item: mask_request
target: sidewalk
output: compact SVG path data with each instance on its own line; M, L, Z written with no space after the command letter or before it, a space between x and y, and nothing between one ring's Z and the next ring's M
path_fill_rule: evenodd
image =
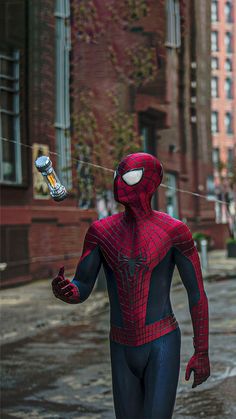
M204 277L209 280L213 280L218 278L216 277L218 277L222 279L222 277L229 278L235 278L236 280L236 258L228 258L227 255L226 250L213 250L208 253L208 262L209 264L208 269L206 273L204 273Z
M2 341L1 353L3 396L2 418L67 419L114 419L111 385L111 376L109 350L109 307L106 293L95 291L83 305L69 305L55 298L51 290L51 281L42 280L33 283L1 291L2 307L2 326L1 331ZM197 419L204 417L211 419L236 419L235 397L236 379L236 371L234 359L236 331L235 301L236 281L228 280L220 282L205 282L206 292L209 300L211 377L195 390L191 388L192 379L187 383L184 378L186 365L193 352L192 339L193 334L186 291L183 285L172 288L171 297L174 312L181 328L182 339L181 348L181 368L174 417L176 419Z
M102 290L105 285L105 281L97 285L88 304L78 305L72 305L64 303L54 297L51 288L51 280L42 279L28 284L22 285L18 287L1 290L1 315L2 325L0 333L1 343L13 342L39 332L47 328L75 322L82 320L96 313L107 309L108 305L107 292ZM236 279L236 258L227 258L225 250L215 250L208 253L209 264L208 271L203 275L206 282L212 282L223 279ZM173 289L175 285L182 284L177 268L175 268L173 279ZM18 320L16 325L16 319Z

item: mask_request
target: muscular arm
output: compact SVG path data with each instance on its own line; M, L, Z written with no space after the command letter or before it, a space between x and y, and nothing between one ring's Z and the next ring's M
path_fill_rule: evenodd
M81 257L77 266L76 272L72 281L64 278L64 268L61 268L57 277L53 280L52 285L53 291L56 297L59 298L68 303L81 303L87 299L92 291L101 265L101 256L98 243L98 238L94 222L89 228L86 234Z
M85 301L89 296L93 288L99 271L101 266L101 256L99 247L98 243L96 230L93 223L88 230L85 238L82 255L79 262L77 266L76 272L72 281L72 283L76 285L79 291L80 299L79 303Z
M208 355L209 327L208 300L205 292L199 256L193 240L192 235L189 229L184 223L180 223L176 229L174 239L174 258L184 285L188 294L189 306L193 327L193 342L195 351L194 355L190 360L186 372L186 379L188 380L193 369L194 372L194 380L193 387L200 384L207 379L210 374L210 369Z

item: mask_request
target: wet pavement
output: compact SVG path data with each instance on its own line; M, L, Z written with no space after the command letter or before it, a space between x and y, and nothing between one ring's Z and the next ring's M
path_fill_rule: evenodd
M106 293L94 292L83 305L69 305L54 298L51 293L50 282L40 281L35 283L11 289L1 291L1 319L2 327L1 332L2 396L2 411L1 418L28 418L32 419L43 418L57 419L114 418L111 384L108 332L109 328L109 309ZM174 415L173 419L210 418L236 418L235 396L236 392L236 358L235 354L236 342L236 279L206 284L206 291L209 299L210 315L210 343L211 377L199 387L192 389L190 383L184 380L185 368L188 360L192 354L192 329L188 305L187 294L183 286L177 286L172 289L172 302L174 311L180 326L182 335L181 356L181 369Z

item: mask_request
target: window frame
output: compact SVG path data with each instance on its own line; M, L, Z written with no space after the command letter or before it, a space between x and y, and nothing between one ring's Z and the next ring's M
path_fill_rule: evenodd
M20 50L14 48L11 53L0 53L0 60L6 60L13 63L13 74L9 75L4 73L0 73L0 79L8 80L12 82L12 88L7 87L0 85L0 91L7 91L13 95L13 110L3 109L5 108L0 108L0 176L0 183L8 185L22 185L23 178L22 173L22 167L21 144L21 135L20 128L21 130L20 117ZM15 166L15 180L4 179L3 160L3 142L9 140L14 146L14 158L13 163ZM12 117L13 123L13 128L14 138L4 138L2 132L1 114L7 115Z
M55 13L54 13L56 20L55 28L56 46L56 98L55 121L56 134L57 160L57 168L58 174L61 180L68 189L72 189L71 150L71 132L70 109L70 61L71 41L70 18L70 0L56 0L55 5Z
M224 122L225 128L225 133L228 135L232 135L234 134L233 125L233 117L232 112L226 111L228 112L225 112ZM226 124L226 120L227 116L230 116L229 121L230 119L230 123L228 124Z
M213 147L212 150L212 160L213 166L216 170L219 166L220 160L220 148L218 147Z
M232 33L228 31L226 31L225 34L225 43L226 53L228 54L232 54L233 52L233 44L232 39L233 41ZM230 41L228 45L226 41L228 37L229 40L230 38Z
M234 148L232 147L228 147L227 150L227 168L228 172L233 172L234 164Z
M231 77L226 77L225 80L225 97L230 100L233 99L233 81ZM227 84L229 81L229 88L228 90Z
M218 0L212 0L211 5L211 22L213 22L214 23L219 21L219 5ZM216 5L216 9L213 13L213 5ZM213 16L216 16L215 20L214 18L213 20Z
M180 5L179 0L166 0L166 41L165 43L166 47L175 48L180 48L181 46L181 34L180 9Z
M166 188L165 196L166 204L166 212L173 217L177 219L179 218L179 198L177 189L178 185L178 176L175 172L167 171L165 175L165 181L166 185L170 186L170 188ZM168 199L172 200L172 205L168 205ZM172 207L173 211L170 211L170 207Z
M212 76L211 81L211 97L214 98L218 98L219 96L219 80L218 76L214 76L216 75ZM213 86L213 82L216 82L214 88ZM216 94L213 94L214 93Z
M225 71L228 72L232 72L233 70L233 66L232 59L228 57L227 57L224 64L225 64L224 67ZM227 63L230 63L229 70L227 67Z
M224 5L224 12L225 22L229 24L233 23L233 7L231 2L230 1L226 1ZM229 7L230 12L231 13L227 14L226 9L228 5Z
M214 52L218 52L219 50L219 35L217 30L213 30L211 33L211 51ZM216 43L214 44L213 39L214 35L216 35L215 39L216 41ZM213 46L215 45L216 48L213 49Z
M218 70L219 68L219 58L217 57L213 57L215 56L211 57L211 68L214 72L214 70ZM213 67L212 63L214 60L217 64L216 67Z
M212 110L214 111L211 112L211 131L213 135L219 133L219 113L220 112ZM213 130L214 123L215 123L216 129L217 130ZM217 116L216 117L215 121L213 121L213 116Z

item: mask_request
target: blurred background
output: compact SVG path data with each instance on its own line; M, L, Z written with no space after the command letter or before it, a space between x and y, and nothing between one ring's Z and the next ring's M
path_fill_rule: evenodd
M112 191L113 171L124 155L141 150L156 155L163 164L165 177L152 202L154 209L166 212L188 224L198 247L211 310L212 374L207 383L193 391L184 380L184 363L192 352L192 332L186 295L177 272L174 276L173 301L182 331L183 344L182 357L183 366L176 406L176 418L206 417L236 418L233 394L236 390L236 368L233 353L236 326L233 299L236 293L236 213L236 6L234 1L217 0L0 0L0 116L1 258L0 262L2 307L3 417L42 418L113 417L108 348L109 311L102 270L99 276L94 294L83 306L70 307L52 297L50 282L61 265L65 265L66 274L73 275L82 250L84 236L92 221L122 210L114 201ZM35 168L34 161L41 155L49 156L60 179L70 193L62 203L53 201L43 177Z

